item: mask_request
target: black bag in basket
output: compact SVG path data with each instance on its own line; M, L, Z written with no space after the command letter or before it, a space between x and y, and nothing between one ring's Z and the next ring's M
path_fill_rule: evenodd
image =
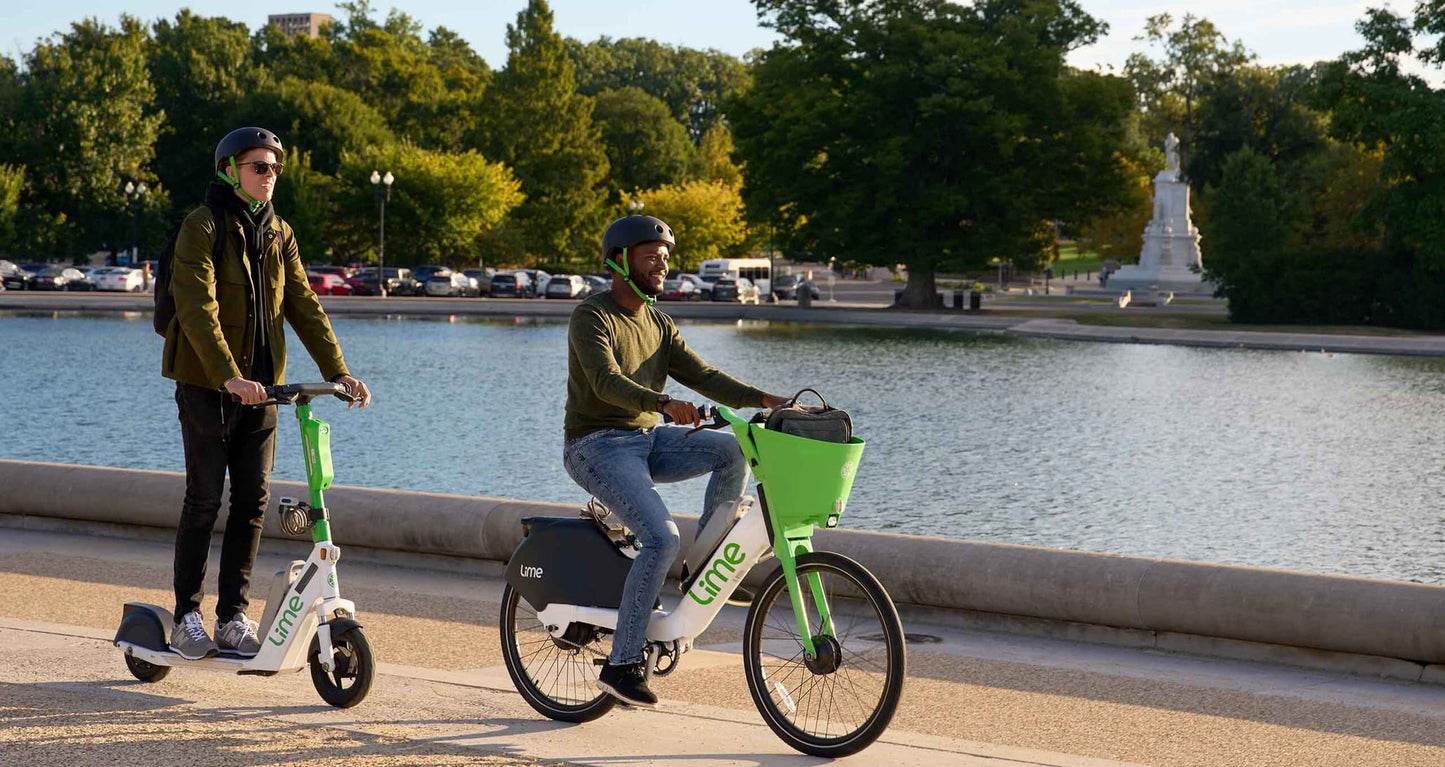
M801 437L836 443L848 443L852 437L852 426L851 419L847 412L830 406L820 393L810 387L801 390L783 406L775 409L766 417L765 428L770 430ZM798 403L799 398L806 392L812 392L822 402L822 406L805 406Z

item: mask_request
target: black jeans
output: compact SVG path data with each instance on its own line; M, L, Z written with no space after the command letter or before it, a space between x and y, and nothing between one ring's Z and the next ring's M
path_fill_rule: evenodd
M211 537L222 502L223 487L228 471L231 479L230 502L219 565L217 618L227 622L248 606L247 596L269 496L269 480L273 468L277 407L252 408L239 405L227 393L179 383L175 394L183 439L186 469L186 492L177 532L174 564L175 618L178 622L187 612L198 610L202 599Z

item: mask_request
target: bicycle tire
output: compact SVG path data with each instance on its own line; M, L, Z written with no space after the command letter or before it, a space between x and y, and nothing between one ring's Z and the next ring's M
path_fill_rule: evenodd
M781 565L767 578L748 613L743 642L745 675L752 698L768 727L789 746L806 754L834 759L855 753L874 743L888 727L901 699L906 670L904 632L895 606L878 580L856 561L832 552L813 552L797 558L797 570L811 630L818 631L821 622L807 583L810 575L819 576L832 614L836 642L819 652L820 660L806 660L792 604ZM831 641L815 635L815 642L826 644Z
M610 651L610 635L593 634L586 642L579 644L553 638L538 619L536 613L510 584L503 591L499 625L504 662L515 687L529 705L540 714L554 720L579 723L595 720L610 711L617 699L595 687L600 667L592 662L597 658L606 659Z

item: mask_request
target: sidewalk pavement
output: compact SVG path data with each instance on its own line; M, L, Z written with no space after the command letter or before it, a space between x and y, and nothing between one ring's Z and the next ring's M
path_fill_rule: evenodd
M727 609L674 675L656 681L665 705L659 712L619 710L584 726L543 720L516 695L502 667L496 629L500 585L494 563L450 563L445 571L412 567L402 555L348 549L340 570L343 593L355 601L382 666L370 698L345 712L322 704L305 672L283 677L240 677L180 668L156 685L132 680L109 640L125 600L169 604L170 532L134 529L132 539L94 537L83 524L45 532L0 527L0 646L9 651L0 671L0 764L408 764L568 764L811 765L822 761L791 752L763 725L749 699L737 654L744 610ZM842 764L1099 767L1122 764L1436 767L1445 760L1445 688L1274 666L956 629L944 614L908 615L909 679L900 711L883 740ZM305 548L267 540L256 573L270 574ZM252 592L265 592L270 577L261 577Z

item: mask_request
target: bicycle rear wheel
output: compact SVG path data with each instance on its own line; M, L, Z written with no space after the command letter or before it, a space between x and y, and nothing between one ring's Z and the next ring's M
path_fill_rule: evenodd
M854 560L829 552L812 552L797 559L802 604L819 655L813 659L806 658L793 607L781 566L768 578L750 609L744 635L743 650L746 679L754 701L768 726L788 745L806 754L834 758L858 752L879 738L891 721L901 697L906 665L903 629L894 604L874 576ZM834 632L826 636L810 582L819 584L833 621Z
M535 610L508 584L503 591L499 626L505 665L517 690L535 710L551 719L577 723L595 720L612 709L617 699L595 687L600 668L593 659L606 659L611 649L611 634L590 626L574 625L563 637L553 638L540 621Z

